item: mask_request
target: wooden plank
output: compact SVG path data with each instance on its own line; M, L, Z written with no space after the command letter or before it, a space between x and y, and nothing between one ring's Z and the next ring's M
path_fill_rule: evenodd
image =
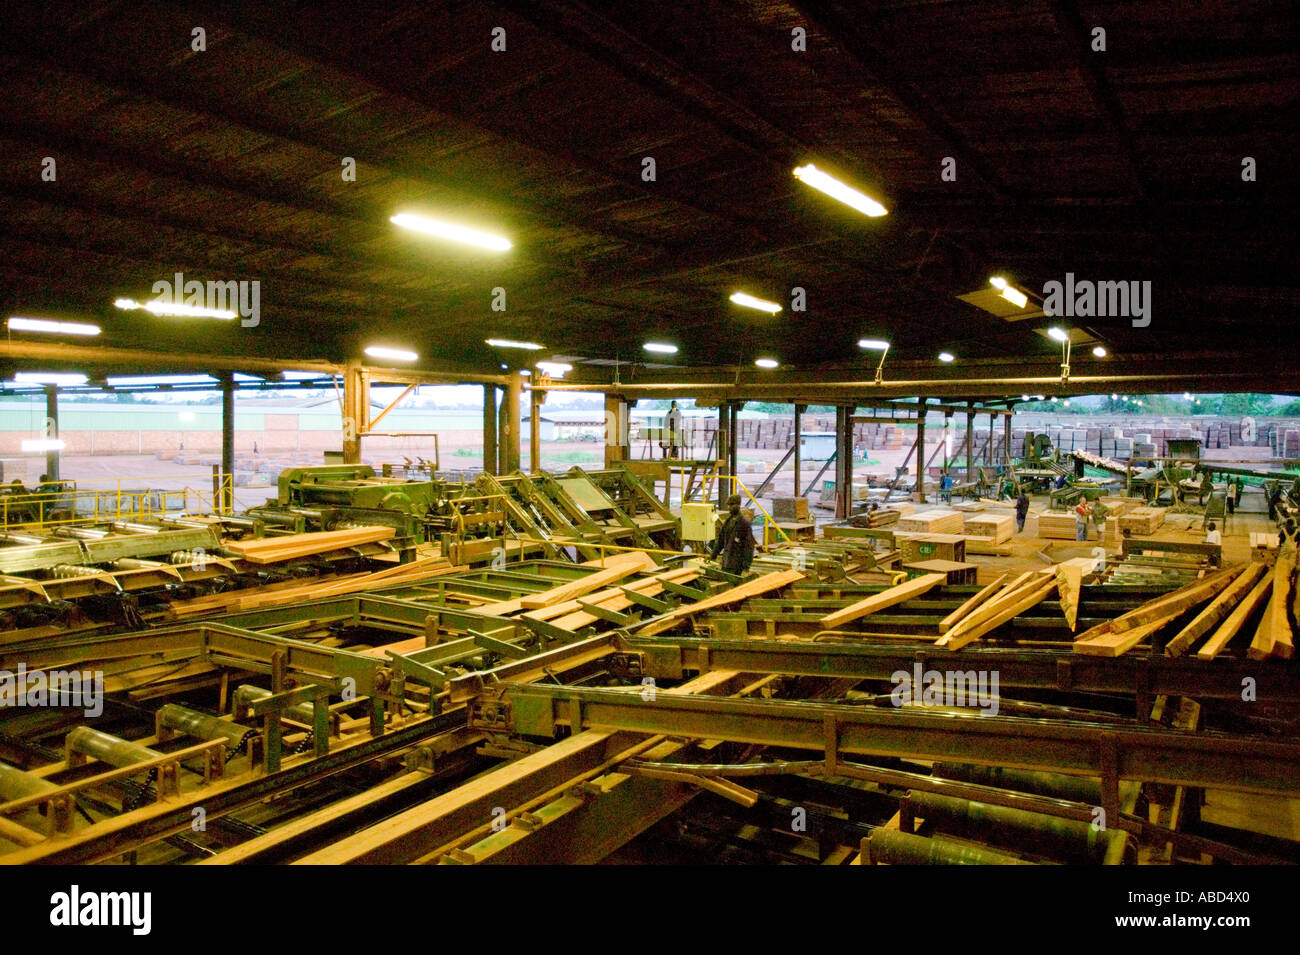
M525 610L534 610L565 602L601 589L611 584L655 566L655 561L648 554L639 552L625 556L612 566L542 592L520 598L520 607Z
M921 595L946 582L946 574L927 574L899 584L822 617L820 622L829 629L834 629L867 615Z
M1215 596L1229 585L1242 569L1238 564L1188 584L1170 593L1149 601L1112 621L1111 630L1116 633L1139 626L1175 611L1182 612Z
M947 637L978 625L994 616L1010 601L1014 601L1024 596L1035 587L1041 584L1041 572L1029 571L1019 576L997 594L956 623L944 636Z
M389 539L395 536L395 529L384 526L368 526L337 531L314 532L248 541L227 541L223 546L246 560L255 563L271 563Z
M1000 590L1003 583L1009 576L1009 572L1004 572L992 582L959 606L956 610L941 621L939 627L940 631L945 633L967 614L982 604Z
M1195 655L1202 660L1213 660L1240 630L1246 621L1264 600L1271 595L1272 583L1271 575L1265 575L1236 607Z
M779 589L804 578L805 574L801 571L788 570L769 573L755 579L689 605L684 605L657 618L651 626L644 628L637 632L649 635L660 632L675 620L701 612L730 604Z
M1255 632L1254 637L1247 651L1248 657L1253 660L1263 660L1275 654L1277 643L1277 633L1275 629L1275 611L1277 607L1277 599L1276 590L1270 587L1269 594L1269 599Z
M958 650L999 626L1041 602L1056 588L1056 581L1052 576L1040 581L1020 588L1012 599L1001 601L996 612L982 621L973 625L960 624L937 641L935 645L951 650Z
M1124 631L1107 633L1084 640L1075 640L1073 647L1074 652L1084 655L1108 657L1118 657L1145 640L1158 630L1178 617L1183 611L1177 610Z
M1083 574L1082 568L1077 565L1064 563L1056 565L1055 572L1055 577L1062 607L1065 618L1072 632L1077 629L1077 621Z
M1282 658L1289 659L1293 657L1294 649L1293 637L1288 616L1288 607L1292 601L1293 581L1297 563L1296 542L1289 538L1280 549L1274 573L1273 593L1268 613L1270 629L1275 643L1274 654Z
M1181 655L1212 628L1227 616L1267 570L1267 566L1260 560L1247 565L1234 581L1176 635L1165 647L1165 654L1172 657Z

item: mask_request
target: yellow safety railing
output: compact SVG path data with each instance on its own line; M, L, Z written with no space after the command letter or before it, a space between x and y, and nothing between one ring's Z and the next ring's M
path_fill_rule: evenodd
M103 482L61 482L61 490L21 492L6 490L6 486L0 485L0 526L26 525L44 527L89 521L99 522L147 519L169 515L228 514L233 508L233 482L228 475L215 482L211 491L191 487L123 489L123 482L139 483L149 478L110 479ZM117 486L103 488L87 488L85 483L104 483Z
M764 533L763 546L766 550L769 546L769 528L773 530L787 543L793 544L794 542L781 528L777 526L774 520L762 506L750 490L736 475L718 475L718 481L731 482L735 489L734 493L740 493L749 500L753 506L764 517Z

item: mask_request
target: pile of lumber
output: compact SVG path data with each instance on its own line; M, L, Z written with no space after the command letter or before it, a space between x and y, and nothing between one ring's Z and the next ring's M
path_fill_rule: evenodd
M300 558L389 539L395 536L395 529L385 526L367 526L336 531L302 533L243 541L226 542L223 547L245 560L258 564L268 564Z
M987 543L996 545L1010 540L1015 533L1015 518L1013 513L986 511L980 513L967 515L964 524L965 533L984 539Z
M973 596L940 623L942 634L936 642L936 646L951 650L958 650L1047 599L1058 586L1057 579L1050 569L1028 571L1006 584L1006 573Z
M585 576L556 586L547 590L517 598L488 604L475 608L476 612L496 616L508 616L524 610L537 610L566 602L601 589L639 573L650 570L656 566L654 559L644 552L637 551L584 562L581 566L595 569Z
M936 573L921 576L902 582L847 606L823 616L819 622L828 629L836 629L868 615L922 595L946 582L946 574Z
M804 572L792 569L768 573L692 604L681 606L656 618L638 631L638 635L650 636L663 632L671 627L679 620L694 614L724 606L778 590L805 578Z
M912 513L900 518L897 525L901 531L927 534L962 534L964 527L964 516L961 512L948 509L934 509Z
M1254 631L1256 638L1249 651L1253 659L1272 655L1291 656L1292 635L1285 611L1275 611L1291 600L1294 559L1287 568L1280 559L1278 568L1270 568L1262 561L1226 568L1200 578L1079 635L1074 644L1075 653L1108 657L1121 656L1197 606L1206 606L1165 643L1165 654L1171 656L1181 655L1203 637L1210 636L1197 655L1199 659L1212 660L1268 600L1269 604Z
M1041 538L1075 540L1077 532L1076 523L1076 516L1073 511L1048 511L1040 514L1038 518L1038 536ZM1096 539L1096 528L1089 523L1088 534L1090 539Z
M1119 518L1119 527L1121 532L1127 530L1136 536L1144 536L1154 533L1164 522L1167 511L1163 508L1147 507L1135 507L1125 511Z
M468 567L453 565L443 557L428 557L369 573L360 573L306 581L297 580L217 594L172 604L169 610L175 615L185 617L198 615L237 612L272 606L324 599L406 583L415 583L425 579L465 571Z

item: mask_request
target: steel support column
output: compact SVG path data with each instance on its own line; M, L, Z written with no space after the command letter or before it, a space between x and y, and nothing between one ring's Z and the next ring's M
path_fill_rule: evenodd
M45 414L46 420L43 437L48 440L55 440L59 439L61 431L59 423L58 406L58 386L54 384L45 384L44 389L46 410ZM45 473L49 481L58 481L60 477L60 451L56 445L50 445L46 451Z
M852 507L852 479L853 475L852 418L853 407L837 406L835 433L836 437L835 464L835 512L837 520L844 520L850 515Z
M924 399L921 399L922 405L918 414L917 425L917 444L916 448L917 458L916 496L919 503L925 503L925 421L926 413L924 405Z
M235 420L233 371L223 371L219 373L221 387L222 411L221 468L220 502L218 506L221 513L228 513L233 509L235 440L234 442Z
M484 392L483 405L483 469L486 474L497 474L498 448L497 434L498 396L498 388L494 385L486 384L482 387Z
M794 472L793 495L797 497L802 495L801 484L801 440L802 416L807 406L795 402L793 407L794 411L793 422L793 464Z
M499 454L500 462L498 474L510 474L519 470L521 463L521 411L522 377L517 369L510 373L501 406L498 433Z
M728 402L720 402L718 413L718 424L716 434L715 462L719 472L719 478L730 476L729 465L731 458L731 450L732 437L729 433L731 419ZM720 507L725 505L726 498L732 493L729 487L729 482L719 479L717 483L717 500Z
M965 481L969 482L973 480L975 451L974 440L974 421L975 413L972 405L966 415L966 465L964 470Z
M1012 456L1011 454L1012 428L1012 416L1006 416L1003 418L1004 444L1004 451L1003 458L1008 464Z

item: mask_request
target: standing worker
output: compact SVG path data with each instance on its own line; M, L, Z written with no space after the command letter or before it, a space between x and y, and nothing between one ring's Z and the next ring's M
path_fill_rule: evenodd
M1076 541L1086 541L1088 525L1091 512L1086 498L1082 498L1075 509L1076 527Z
M1104 502L1099 499L1093 509L1092 515L1093 521L1097 528L1099 541L1104 541L1106 521L1110 510L1104 505Z
M729 513L718 533L710 550L710 558L716 560L721 552L721 567L725 572L736 575L742 575L748 571L753 561L755 545L751 523L741 511L741 499L739 495L732 495L727 501Z
M678 458L679 440L681 429L682 415L674 399L664 419L664 430L666 434L661 437L661 448L665 453L665 457L674 459Z
M1023 532L1030 505L1030 502L1025 492L1022 488L1016 500L1015 509L1017 525L1017 533Z

